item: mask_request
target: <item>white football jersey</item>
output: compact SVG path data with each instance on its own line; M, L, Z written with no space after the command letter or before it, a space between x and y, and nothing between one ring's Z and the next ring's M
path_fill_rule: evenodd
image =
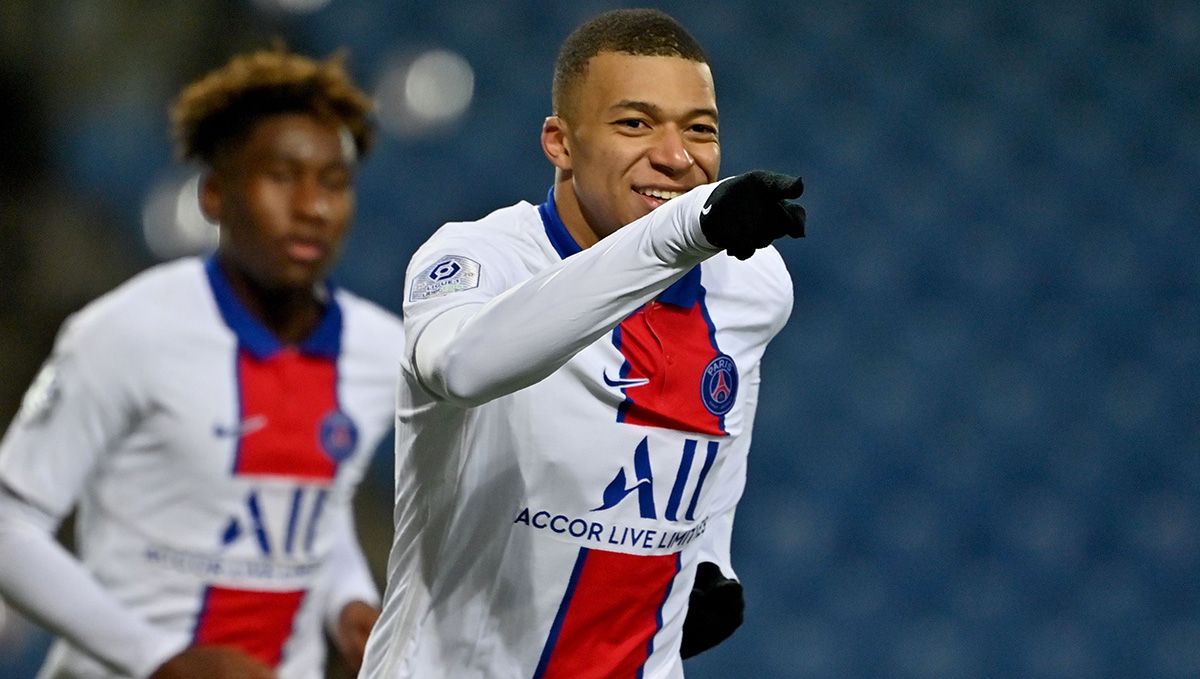
M180 647L194 643L236 646L276 668L281 678L324 677L327 589L339 580L324 572L340 532L350 528L351 498L379 441L392 427L396 378L404 333L398 318L350 293L332 287L320 325L302 345L286 348L240 304L214 260L187 259L151 268L88 306L67 322L47 363L0 447L0 488L56 519L78 504L77 551L86 568L122 605L173 636ZM62 639L55 644L41 676L102 677L119 675Z
M478 222L445 224L415 255L408 270L405 316L410 348L402 366L398 400L396 530L383 613L372 634L363 675L375 679L438 677L506 679L659 678L683 676L679 648L694 571L700 559L717 562L729 576L728 540L735 506L742 493L764 348L790 315L793 287L781 257L769 247L743 263L722 253L670 273L652 229L687 219L693 232L709 187L676 199L582 253L557 215L552 193L543 206L522 203L496 211ZM495 364L528 360L525 344L538 347L542 333L559 332L602 305L625 308L564 363L528 385L477 405L434 396L414 362L413 346L432 319L459 306L499 301L505 296L511 314L491 316L469 349ZM549 305L540 295L553 288L559 301ZM658 295L638 306L658 281ZM577 257L592 262L586 268L570 266ZM613 268L635 272L618 280Z

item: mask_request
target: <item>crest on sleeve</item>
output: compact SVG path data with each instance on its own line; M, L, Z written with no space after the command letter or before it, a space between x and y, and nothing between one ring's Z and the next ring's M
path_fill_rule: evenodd
M52 362L48 362L42 368L24 395L17 419L25 426L29 426L42 423L48 419L60 396L60 387L57 366Z
M479 286L480 264L463 256L449 255L441 258L434 264L423 271L414 278L411 284L409 299L414 302L475 288Z

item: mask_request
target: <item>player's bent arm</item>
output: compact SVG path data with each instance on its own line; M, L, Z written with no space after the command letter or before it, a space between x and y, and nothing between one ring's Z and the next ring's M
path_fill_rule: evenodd
M643 304L658 295L697 264L720 251L706 240L699 226L700 211L716 184L698 187L590 247L485 302L454 306L429 321L411 341L415 368L422 383L436 396L465 407L475 406L539 382Z
M323 607L326 628L332 635L336 634L343 609L352 602L361 602L378 609L380 596L361 548L354 525L352 511L346 509L336 521L335 542L329 558L324 567L322 588L324 592Z
M0 488L0 595L28 616L121 673L134 677L146 677L185 646L176 637L157 629L122 606L91 576L77 559L56 542L52 534L56 519Z

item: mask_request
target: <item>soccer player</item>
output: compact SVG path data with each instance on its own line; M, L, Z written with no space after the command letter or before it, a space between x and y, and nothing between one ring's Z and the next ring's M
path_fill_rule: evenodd
M743 488L763 350L791 313L792 281L771 242L782 235L803 236L804 209L788 201L802 193L799 179L760 171L719 182L718 113L710 70L701 47L676 21L655 10L617 10L584 23L563 44L553 76L553 113L542 126L541 141L556 178L544 204L517 203L471 223L448 223L417 251L408 268L405 315L408 343L398 392L396 526L382 615L371 633L363 673L366 677L617 678L683 676L681 653L694 653L721 640L740 622L742 601L728 552L734 510ZM701 614L689 618L689 598Z
M403 326L396 317L326 280L353 214L355 168L372 141L368 98L351 82L339 58L317 61L279 49L240 55L184 89L172 108L172 122L180 153L206 165L199 196L203 214L220 225L220 246L210 259L186 258L145 271L69 318L0 447L0 595L58 635L40 677L313 678L324 676L326 630L351 666L358 665L379 601L352 524L351 499L375 448L391 426ZM53 541L55 526L76 506L78 559Z

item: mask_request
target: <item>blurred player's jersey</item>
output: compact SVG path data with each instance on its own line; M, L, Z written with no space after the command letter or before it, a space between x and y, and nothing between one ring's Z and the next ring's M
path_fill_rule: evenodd
M125 606L186 643L233 645L278 668L279 677L322 677L325 652L321 582L323 564L347 519L352 495L381 437L391 428L394 385L403 332L397 318L348 292L331 289L319 328L299 347L285 347L239 303L214 261L190 259L155 267L93 303L69 320L0 452L0 484L50 516L60 518L78 502L76 534L79 557L97 580ZM54 646L42 676L101 677L109 673L92 659L60 639Z
M414 371L410 345L402 369L398 400L396 530L383 613L368 648L364 675L373 679L418 677L493 678L659 678L683 676L679 648L691 583L708 532L726 531L742 491L764 348L787 320L792 304L791 280L778 253L769 247L743 263L721 253L706 261L540 382L477 407L464 408L431 398ZM409 267L405 311L407 336L417 338L431 318L459 305L486 302L580 250L557 215L552 199L540 207L521 202L476 222L446 224L417 252ZM570 285L566 272L546 284ZM637 292L614 289L613 296Z

